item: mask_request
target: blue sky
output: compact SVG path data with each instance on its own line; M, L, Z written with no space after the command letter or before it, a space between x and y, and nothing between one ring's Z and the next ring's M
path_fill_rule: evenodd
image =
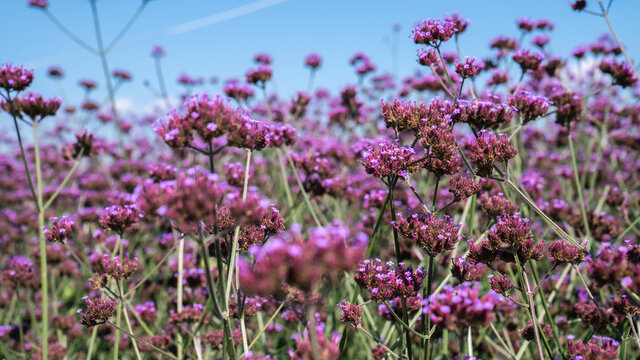
M143 85L144 79L156 84L153 62L149 54L154 44L162 45L167 53L163 66L170 93L177 94L182 90L175 81L181 72L207 79L215 75L223 80L232 77L242 77L248 68L253 66L252 57L256 52L269 52L274 60L274 83L280 93L288 96L306 87L308 72L302 65L304 57L311 51L322 55L324 62L316 77L315 85L335 90L347 83L356 83L356 76L346 61L358 50L369 55L379 70L391 70L392 60L390 46L393 24L402 25L398 35L398 69L401 76L409 74L416 69L416 47L409 38L411 28L419 21L428 17L435 18L457 11L472 23L461 39L462 54L481 57L488 54L488 41L500 34L517 35L515 21L520 15L535 19L545 17L553 21L556 27L552 34L551 48L555 54L566 55L577 45L589 42L609 30L602 18L572 11L566 0L541 0L531 1L497 0L486 1L468 0L434 1L298 0L152 0L130 31L108 56L110 67L126 69L134 75L134 81L123 86L117 96L127 101L130 107L144 107L155 99ZM103 99L105 86L99 59L78 46L57 29L42 12L27 6L27 0L5 0L0 5L3 21L4 36L0 37L0 62L23 63L35 70L36 79L31 89L47 96L59 94L55 83L44 74L51 65L58 65L65 71L64 92L77 105L83 93L76 84L79 79L90 78L100 83L95 99ZM50 0L50 11L63 23L86 42L96 44L88 0ZM619 35L633 57L640 53L640 40L637 36L637 17L640 13L640 1L618 0L613 4L610 16ZM97 0L106 42L119 31L140 4L139 0ZM589 7L597 10L597 0L589 0ZM218 89L208 85L200 90L214 92Z

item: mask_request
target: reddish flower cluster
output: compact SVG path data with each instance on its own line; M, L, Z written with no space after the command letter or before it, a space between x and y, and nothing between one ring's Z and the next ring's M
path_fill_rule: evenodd
M254 294L264 296L282 294L282 284L287 284L305 291L315 288L324 278L335 284L346 271L352 268L362 257L364 248L362 243L357 243L346 246L348 230L338 225L324 229L311 229L311 234L308 239L304 239L295 232L282 234L271 239L261 247L253 247L248 249L255 259L253 266L241 258L239 266L240 287L249 295Z
M464 63L459 62L456 58L455 63L455 72L463 78L467 78L476 76L480 71L482 67L474 63L476 59L475 57L470 58L466 57Z
M457 279L460 283L478 281L480 281L485 271L483 264L472 264L468 262L464 258L460 257L452 258L452 266L450 270L452 276Z
M313 53L312 53L308 55L307 56L304 61L305 66L306 66L313 70L319 68L322 62L322 59L320 55Z
M168 181L160 184L163 191L162 200L162 206L157 209L158 215L167 216L182 233L193 233L197 232L198 227L202 221L208 224L214 224L213 215L215 213L216 205L221 201L223 194L223 190L216 182L218 177L199 168L191 168L184 172L178 174L175 180ZM138 199L143 209L156 201L154 193L150 192L149 197L145 196Z
M25 89L30 85L33 80L33 71L26 69L21 65L14 65L10 63L7 63L0 66L0 87L5 89L7 92L12 91L21 91Z
M272 71L271 67L266 65L262 65L257 67L256 69L251 69L247 72L246 77L246 82L253 84L258 84L263 87L265 83L271 79L272 75Z
M120 256L115 256L112 260L108 255L104 254L102 261L102 268L105 274L116 280L120 280L127 279L136 271L140 270L141 267L142 266L136 263L137 259L138 258L130 259L128 253L124 255L124 258L120 258Z
M108 231L113 231L121 235L123 234L125 230L138 223L139 219L143 217L143 215L135 204L123 205L115 205L105 208L99 219L99 223L102 227L104 229Z
M497 293L501 294L505 294L515 287L514 283L505 275L499 276L489 275L490 279L490 285L491 289Z
M443 252L452 250L460 240L458 233L460 226L453 226L453 219L447 216L443 218L438 218L432 214L424 215L416 213L412 213L407 217L401 214L397 214L397 220L391 223L404 238L412 240L420 247L424 248L428 253L434 256Z
M595 360L613 360L617 359L617 350L619 343L611 338L601 337L594 335L586 344L579 340L576 341L574 336L567 336L567 343L568 355L574 359Z
M43 227L43 234L47 241L63 243L69 236L71 232L72 228L75 223L73 220L65 216L61 218L53 217L49 219L51 222L51 228Z
M426 105L422 104L400 101L402 100L395 99L393 103L387 103L382 99L382 114L387 128L391 128L400 132L409 129L414 132L418 131L424 119L428 117L429 110Z
M425 51L424 49L419 49L418 52L418 63L423 66L438 66L440 62L439 57L436 50L432 48Z
M462 160L458 152L456 144L456 138L452 131L452 124L446 121L439 124L429 124L429 122L425 122L421 125L419 135L422 145L427 149L427 153L430 157L422 162L422 166L429 171L440 177L444 175L452 175L460 171L462 164Z
M535 95L525 91L521 91L509 98L509 105L517 109L521 122L525 124L535 120L543 116L547 113L550 104L547 98Z
M480 189L484 181L482 180L478 183L474 182L473 178L461 177L451 178L449 181L449 191L455 196L454 201L459 201L464 200L476 194Z
M486 177L492 174L494 170L493 167L496 161L505 163L514 157L519 152L516 148L512 146L507 137L502 133L496 136L491 132L487 131L482 131L479 135L471 144L471 153L470 158L473 164L476 168L476 172L478 176Z
M380 302L386 301L397 297L404 298L416 295L420 288L426 274L422 268L418 268L414 271L412 266L405 268L403 264L394 265L392 262L383 263L380 259L366 259L360 265L354 275L354 279L359 286L369 291L372 300Z
M4 284L9 288L14 288L20 285L24 286L28 286L34 278L34 264L26 257L18 255L19 256L13 256L7 263L2 272L2 279Z
M342 311L340 317L340 321L344 322L348 322L351 326L358 327L361 323L361 316L363 309L359 306L355 304L350 303L345 300L338 304L338 305Z
M452 117L455 122L467 122L481 129L484 129L494 127L500 124L511 122L515 114L514 108L508 105L497 103L487 100L474 100L470 101L457 101L457 110Z
M502 301L502 298L496 294L491 292L483 296L479 296L479 289L469 282L455 288L445 285L440 293L433 295L429 298L424 300L423 305L423 313L429 316L433 324L437 325L441 329L447 329L450 331L455 331L460 328L466 328L470 326L485 326L492 322L495 318L494 309L498 303Z
M584 252L579 248L571 244L567 244L567 241L564 237L561 242L554 242L549 245L549 253L557 263L564 263L579 264L585 261L586 256Z
M78 309L77 311L81 316L80 323L88 327L92 327L99 324L105 323L113 314L117 308L117 304L113 301L106 299L97 298L91 299L87 297L83 297L86 304L86 310Z
M635 87L638 81L638 79L635 75L633 70L629 64L625 62L619 63L612 59L604 59L599 65L599 69L604 73L609 75L613 78L614 84L619 85L624 88L629 87Z
M415 152L412 148L399 146L397 140L396 143L386 142L382 142L369 148L362 153L362 158L360 162L365 168L368 173L380 178L385 179L392 175L404 178L408 178L411 167L414 160L413 156Z
M88 133L86 129L81 133L75 133L76 140L77 141L71 144L67 144L62 150L64 158L68 160L76 160L80 157L92 157L97 155L102 149L99 145L94 142L94 137L92 133Z
M538 69L541 64L543 59L542 55L537 53L533 53L528 50L524 49L519 49L512 57L515 62L519 64L523 72L530 70L534 71Z
M249 99L249 98L253 97L254 93L252 87L247 84L243 84L236 82L229 82L223 86L223 92L229 97L234 99L238 101L245 100Z
M49 99L43 99L42 95L30 92L15 98L11 103L3 102L0 105L4 110L20 118L24 115L28 116L33 122L38 122L46 117L55 115L61 104L61 100L56 97Z
M411 35L411 39L413 39L416 44L422 44L435 47L439 47L441 43L449 40L452 36L458 32L458 30L455 23L451 21L436 19L437 20L427 19L414 28Z

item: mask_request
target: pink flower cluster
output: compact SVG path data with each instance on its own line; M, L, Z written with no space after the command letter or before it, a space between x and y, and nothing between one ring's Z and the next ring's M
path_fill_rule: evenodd
M426 274L422 268L418 268L414 270L412 266L405 268L403 264L396 265L392 262L383 263L380 259L365 259L360 265L354 275L354 279L359 286L369 291L371 295L372 300L380 302L386 301L397 297L404 298L416 295L421 287Z

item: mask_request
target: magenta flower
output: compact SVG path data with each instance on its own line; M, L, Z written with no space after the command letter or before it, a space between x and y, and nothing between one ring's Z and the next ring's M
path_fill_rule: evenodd
M455 331L459 328L466 328L470 326L486 326L495 319L494 308L504 300L501 296L491 292L484 296L480 296L478 287L469 282L455 288L445 285L440 293L433 295L429 298L423 301L423 313L429 316L432 322L441 329L447 329L450 331Z
M455 62L455 72L463 78L467 78L476 76L482 68L476 63L475 65L474 63L476 59L475 57L470 58L466 57L464 63L460 62L456 59Z
M415 152L411 147L399 147L397 140L395 143L383 142L371 147L362 153L362 157L360 162L365 168L368 173L380 178L385 179L393 175L404 178L408 178L412 162L415 160L413 156Z
M605 337L593 336L586 344L581 341L583 340L575 340L574 335L569 335L567 338L568 355L574 359L595 360L613 360L617 359L617 351L619 344L618 342L610 338Z
M305 66L306 66L313 70L319 68L322 62L322 59L320 55L313 53L307 55L304 62Z
M439 47L441 43L449 40L452 36L458 32L458 30L455 23L450 21L438 19L434 20L430 19L426 19L414 28L410 37L413 39L416 44L423 44L435 47Z
M420 247L424 248L430 255L434 256L453 249L461 238L458 236L459 226L453 226L453 219L447 216L443 218L439 218L431 214L423 215L416 213L412 213L407 217L401 214L397 214L397 220L391 223L404 238L412 240Z
M423 268L418 268L414 271L412 266L405 268L403 263L396 265L392 262L383 263L380 259L367 259L362 262L354 275L354 279L359 286L369 291L372 300L380 302L386 301L398 297L403 298L415 296L421 287L426 274Z
M138 223L139 219L143 217L143 215L135 204L121 206L119 205L114 205L106 208L100 216L99 223L103 229L116 232L120 235L127 229Z
M43 227L43 234L47 241L54 242L64 243L65 240L69 238L72 228L75 223L73 220L67 217L63 216L62 218L53 217L49 219L51 222L51 228Z
M96 325L105 323L112 316L116 309L117 305L116 303L108 299L102 299L98 298L90 299L86 296L82 298L86 301L86 310L78 309L77 312L82 316L80 323L88 327L92 327Z
M33 71L26 69L21 65L14 65L10 63L7 63L0 66L0 87L8 91L21 91L25 89L30 85L33 80Z

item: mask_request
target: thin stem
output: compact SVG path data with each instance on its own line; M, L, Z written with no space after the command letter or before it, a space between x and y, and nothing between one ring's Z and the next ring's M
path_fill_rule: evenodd
M38 214L39 231L40 259L41 285L41 302L42 324L41 340L42 344L42 352L43 360L47 360L48 342L48 288L46 244L43 229L44 225L43 200L43 185L39 149L37 129L37 122L33 122L34 148L36 167L37 197L37 204L39 209Z
M62 189L64 188L75 172L80 162L80 157L81 159L84 149L82 149L79 154L72 167L67 173L64 179L58 187L54 193L47 201L43 206L43 211L46 211L51 204L57 197Z
M57 27L68 37L86 50L93 54L97 55L98 51L78 37L72 32L68 29L50 12L46 8L44 11L45 15L51 20L53 24Z
M266 330L269 326L275 319L283 308L284 307L284 303L283 301L280 305L269 319L268 321L257 334L254 339L248 346L248 350L250 350Z
M177 291L177 311L178 313L182 312L183 308L183 289L184 267L184 240L185 242L184 236L180 236L178 247L178 268ZM177 344L177 353L179 358L183 357L182 356L182 336L178 333Z
M106 325L107 324L116 328L117 330L122 332L126 334L132 338L148 346L157 352L172 359L177 360L177 357L176 357L172 354L165 351L144 340L144 339L137 336L132 333L109 321L106 321Z
M118 129L119 141L122 149L124 149L124 143L122 137L122 132L115 101L115 93L107 61L99 19L98 12L96 4L96 0L89 0L91 7L95 32L98 48L98 54L100 58L109 96L114 123Z
M7 102L9 105L10 110L9 112L12 116L14 123L22 158L29 186L33 199L35 205L38 212L40 211L40 208L34 186L32 180L32 178L26 158L25 152L16 116L13 110L13 105L12 101L8 95L7 97Z
M161 61L159 57L156 57L155 62L155 66L156 74L158 81L160 89L160 93L167 107L167 110L170 110L172 106L169 98L168 95L161 66Z
M129 30L143 11L149 0L143 0L140 4L136 11L127 23L105 49L105 53L108 53L121 39Z
M602 11L602 16L605 20L615 41L625 57L627 61L632 68L636 75L636 77L640 78L640 74L635 66L635 65L629 56L624 46L618 37L609 18L608 13L609 8L605 9L603 4L601 0L598 0L598 2Z
M319 228L322 228L322 225L311 203L311 201L307 192L305 189L294 163L289 153L289 149L285 146L284 152L287 158L289 164L294 174L299 187L302 194L305 202L311 214L314 221Z
M574 174L574 179L579 202L580 202L580 207L584 224L585 232L586 237L589 238L591 233L590 232L587 215L582 192L582 188L579 175L576 158L576 152L573 143L572 137L570 133L568 135L568 140L570 149L572 165Z
M505 179L504 182L512 188L518 195L522 199L540 216L550 225L551 225L556 233L565 238L584 252L587 253L580 243L579 243L572 237L567 233L558 225L550 218L525 194L509 179Z

